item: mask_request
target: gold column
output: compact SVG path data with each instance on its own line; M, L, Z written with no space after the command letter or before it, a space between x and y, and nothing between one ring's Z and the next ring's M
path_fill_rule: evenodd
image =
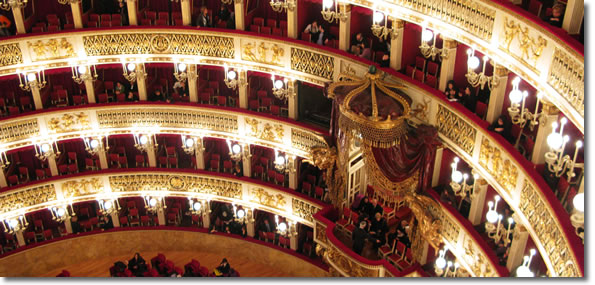
M293 157L286 156L287 159L293 159L293 161L292 166L293 164L293 169L289 172L288 177L288 186L289 188L294 190L297 189L298 183L298 175L297 171L298 165L297 166L298 161L297 158Z
M235 5L234 9L235 19L235 24L236 30L245 30L245 7L244 0L234 0L234 5Z
M54 156L49 156L47 160L49 165L50 171L52 176L58 176L59 174L59 172L57 166L56 157Z
M292 89L293 91L293 95L288 97L288 117L292 119L297 120L298 116L298 86L297 81L293 80L289 81L288 82L288 89Z
M568 0L564 14L562 28L572 35L580 33L580 28L583 21L584 15L584 0Z
M195 64L189 64L188 67L188 80L187 84L189 93L189 98L190 102L196 103L199 101L198 98L198 72L197 65Z
M397 37L391 38L390 59L390 66L392 69L399 70L401 69L401 64L402 52L403 42L404 26L404 22L405 21L391 18L392 22L393 33L397 33Z
M85 90L87 97L88 104L89 103L96 103L96 99L93 81L93 79L91 78L84 80Z
M504 103L504 99L507 97L506 91L508 80L508 76L509 72L506 68L501 66L497 66L495 70L494 74L499 80L499 84L490 91L490 95L486 117L486 121L490 122L490 123L497 119L502 113L502 108ZM487 85L483 88L488 88Z
M205 168L204 154L204 150L202 148L195 150L196 165L197 169L204 170Z
M524 254L529 236L528 232L520 221L516 217L516 215L512 214L516 224L515 228L513 232L513 239L509 249L509 254L506 265L507 269L512 272L516 268L523 262Z
M21 0L10 3L9 1L9 3L12 9L13 17L15 22L16 30L17 34L24 34L26 33L25 24L24 26L23 8L25 4Z
M109 169L108 161L107 159L107 155L105 151L106 150L102 150L98 152L98 154L100 165L100 169L104 170L105 169Z
M192 21L191 17L192 13L192 8L190 4L190 0L181 0L181 9L182 15L183 25L187 26L191 26L192 25Z
M246 84L242 84L238 83L238 87L239 103L239 107L243 109L248 109L248 86L247 71L242 69L240 69L237 73L239 82L246 82Z
M148 150L147 153L149 167L157 167L157 164L155 150L154 148L150 148L149 152Z
M456 61L457 46L457 42L452 39L448 39L444 37L443 40L443 49L446 49L448 52L448 57L442 60L440 71L439 86L439 90L444 92L448 81L453 79L454 73L454 69Z
M83 28L82 15L81 5L81 1L80 0L76 0L78 1L72 2L70 4L73 17L74 25L76 29L79 29Z
M115 227L120 227L121 225L120 226L119 216L117 212L115 211L110 214L110 215L112 219L113 225Z
M129 19L129 25L132 26L136 26L138 25L137 12L137 4L136 0L126 0L127 6L128 15Z
M69 218L64 221L64 223L65 229L68 234L69 232L69 234L73 232L72 229L72 225L70 220Z
M34 103L35 109L35 110L39 110L43 109L43 106L40 91L39 87L35 86L31 86L31 91Z
M136 80L139 96L139 100L142 101L147 101L148 96L147 92L146 83L146 72L144 66L144 64L137 64L136 67L137 76Z
M15 235L17 239L18 246L21 247L26 246L26 242L24 238L23 231L17 231L15 234Z
M287 9L287 35L288 37L293 39L297 39L299 34L298 19L298 8L300 1L295 1L295 8L292 10Z
M161 226L166 225L166 221L165 217L164 210L165 209L161 208L157 211L158 221L159 225Z
M251 177L251 158L250 158L246 156L242 156L242 160L243 172L244 177ZM245 145L242 147L250 147L250 145Z
M537 164L541 164L545 163L545 153L549 150L549 146L547 143L547 139L548 135L552 133L552 123L558 121L559 111L553 104L542 101L543 105L542 110L544 118L543 125L541 122L539 123L532 155L531 162Z
M341 13L347 13L347 19L344 21L339 21L339 49L346 51L349 51L350 47L350 38L351 40L350 33L351 11L351 5L347 4L343 5L339 5L339 9Z

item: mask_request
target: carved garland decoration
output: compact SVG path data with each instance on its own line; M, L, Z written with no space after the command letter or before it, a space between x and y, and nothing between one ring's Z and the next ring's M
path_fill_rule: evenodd
M90 179L84 179L78 180L68 181L62 184L62 188L63 198L67 199L75 197L95 194L104 191L104 186L99 178L92 178Z
M52 39L45 41L39 40L32 42L27 42L29 48L33 51L34 57L33 61L37 61L59 59L74 57L76 56L73 45L65 38L60 39Z
M324 258L329 262L333 264L350 277L378 277L378 270L370 269L364 267L348 258L343 255L345 254L331 245L324 253Z
M266 64L276 65L279 66L283 66L281 60L285 53L284 49L276 44L268 44L264 42L260 42L258 45L256 42L249 42L242 45L242 59L244 60ZM268 55L270 54L270 61Z
M477 130L471 125L465 121L455 113L443 106L439 105L437 117L437 128L440 133L452 141L470 155L472 155L474 147Z
M50 119L47 125L49 132L54 133L62 133L75 131L86 130L90 129L90 125L88 115L83 112L72 114L64 114L58 117L54 117Z
M246 130L246 134L260 139L269 141L273 141L281 143L283 142L284 130L283 125L279 124L272 124L268 123L264 123L262 130L258 126L262 123L256 119L245 118L245 122L248 127Z
M251 191L252 198L251 201L255 202L268 207L279 209L284 209L286 202L284 196L280 194L270 194L265 190L261 188L256 188Z

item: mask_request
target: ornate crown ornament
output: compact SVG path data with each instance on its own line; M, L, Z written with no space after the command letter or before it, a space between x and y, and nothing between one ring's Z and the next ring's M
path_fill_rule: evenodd
M374 147L387 148L395 145L407 136L408 126L406 120L409 116L411 110L410 105L411 99L405 94L398 94L397 91L406 88L402 85L383 81L383 74L376 72L376 67L372 65L364 78L359 78L348 75L341 75L346 80L330 84L328 88L328 98L335 98L340 105L339 128L349 134L353 134L362 139L365 143Z

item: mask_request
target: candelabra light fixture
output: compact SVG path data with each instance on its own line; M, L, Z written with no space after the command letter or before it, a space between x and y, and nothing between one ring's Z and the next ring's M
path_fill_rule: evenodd
M113 213L117 212L122 209L121 208L118 199L108 198L106 199L98 199L97 201L99 205L99 209L103 216L104 215L109 215Z
M533 257L536 253L536 249L531 249L530 252L530 256L524 256L524 259L522 264L517 268L516 273L517 277L534 277L534 273L530 270L530 265Z
M164 196L155 196L153 197L148 195L144 195L143 198L144 204L146 209L151 212L156 213L160 210L165 209L168 207L165 205L165 201Z
M289 227L288 227L287 223L283 222L279 222L279 216L277 215L275 215L276 230L278 234L284 236L288 234Z
M435 272L438 277L455 277L460 266L458 262L455 261L454 263L446 258L446 255L448 251L448 247L445 245L444 249L440 250L437 258L434 265Z
M64 5L72 4L76 4L82 1L80 0L58 0L58 3Z
M580 192L574 197L573 202L574 210L570 218L571 220L571 224L575 227L575 231L578 236L582 239L584 245L584 192Z
M221 0L221 3L225 5L229 5L233 3L234 0Z
M178 82L185 81L186 81L188 77L188 73L186 72L188 67L186 63L174 63L174 76Z
M285 173L291 173L295 172L293 158L291 155L284 155L280 154L278 150L275 149L275 158L274 165L275 163L275 168L278 172Z
M497 195L495 198L495 202L489 201L488 204L488 211L486 215L487 221L485 225L486 232L490 238L494 240L497 245L501 240L504 244L504 247L511 243L511 228L514 221L513 217L508 217L508 226L506 230L502 222L503 216L497 212L497 205L501 198Z
M272 91L275 97L279 99L280 100L286 100L289 98L294 96L293 79L290 85L290 81L286 78L282 80L278 79L277 80L274 74L270 76L273 84L273 88Z
M340 12L338 5L339 0L323 0L322 3L322 11L321 13L323 17L323 19L331 23L337 21L346 21L348 17L349 16L347 12ZM334 7L334 11L330 10ZM341 5L345 5L343 2Z
M371 29L373 33L376 37L381 38L386 40L387 36L391 35L390 36L391 39L395 39L398 35L398 33L394 30L392 28L388 28L388 16L382 12L376 11L374 13L373 19L373 23ZM384 25L380 24L384 21Z
M243 208L239 208L234 204L232 204L234 216L234 220L239 223L242 224L244 224L247 220L247 213Z
M57 141L46 141L44 142L39 142L34 145L35 150L36 152L36 156L39 160L44 161L51 157L59 156L61 153L58 148Z
M24 91L30 92L31 90L36 88L39 89L43 89L47 85L47 81L45 79L45 70L39 70L34 72L28 72L18 73L19 81L19 87Z
M547 143L551 150L545 153L545 161L548 167L548 170L553 173L558 177L566 174L570 183L576 175L574 171L579 150L583 146L583 142L577 139L574 156L572 160L568 154L564 155L564 151L566 144L570 139L568 135L563 135L564 127L568 120L563 116L560 123L560 131L556 132L559 123L555 122L552 125L552 133L547 138Z
M24 214L21 214L16 217L3 219L3 225L6 233L10 234L14 234L21 231L25 230L29 224Z
M475 187L476 183L480 176L473 169L471 172L473 176L474 180L472 185L467 184L467 180L469 176L466 172L464 175L461 171L457 170L458 162L461 160L457 157L455 157L451 166L452 168L450 185L455 195L465 198L468 193L472 199L475 193Z
M236 142L232 142L230 139L226 140L229 149L229 153L230 157L234 162L238 162L242 160L242 158L249 159L251 158L250 149L249 145L240 145L240 143Z
M6 150L0 149L0 170L5 168L9 166L10 164L10 162L7 157Z
M204 151L203 141L203 137L199 135L198 136L188 135L181 135L182 145L183 150L188 154L192 155L196 154L197 151L201 152Z
M137 67L137 64L133 62L129 62L129 63L124 62L122 63L123 67L123 75L130 83L134 83L135 82L139 79L144 77L146 74L144 64L140 63Z
M228 88L235 90L239 85L241 87L246 85L246 81L244 77L243 79L241 75L243 72L243 70L239 69L239 73L232 69L230 70L226 63L224 66L225 72L225 77L224 82Z
M436 47L436 39L439 33L435 33L430 30L426 28L423 28L421 43L419 47L421 54L426 58L432 58L433 61L437 57L435 56L440 55L439 60L448 59L448 51L445 47L441 49ZM432 45L430 47L429 42L432 41Z
M108 135L102 136L104 135L98 135L100 136L86 137L82 137L84 143L85 149L89 154L93 156L98 154L98 153L102 151L106 152L109 150L108 139ZM103 141L105 137L105 145Z
M78 84L80 84L87 80L91 80L93 81L97 80L98 76L95 65L80 65L78 66L73 66L71 67L72 75L72 79Z
M192 198L188 197L189 203L189 208L192 215L196 215L201 216L206 209L205 208L202 201L196 200Z
M486 76L486 68L489 61L490 60L488 56L484 56L483 60L483 64L481 63L479 58L475 55L475 49L467 49L468 58L467 62L468 70L465 76L470 84L474 87L480 86L480 89L484 90L486 83L490 91L491 90L499 85L499 81L498 77L494 74L491 76ZM493 66L493 74L495 72L497 64L494 60L492 60ZM482 71L479 73L474 72L481 64L482 66Z
M545 118L542 113L544 112L538 113L539 107L540 102L542 98L542 93L540 92L537 93L537 100L535 110L532 114L525 106L526 100L528 96L528 91L521 91L519 88L520 78L516 77L513 81L513 89L509 94L511 105L508 109L509 114L511 118L512 123L519 125L523 129L528 121L529 122L529 126L532 132L534 127L540 123L544 123Z
M68 219L73 216L77 216L73 208L72 203L69 203L66 205L55 206L50 208L49 209L52 215L52 219L57 222L62 222Z
M12 8L13 9L17 8L17 9L26 7L28 0L0 0L0 8L4 10L8 11Z
M270 3L272 10L276 12L290 11L294 11L296 7L296 5L295 0L271 0Z
M134 139L135 144L134 145L139 151L143 152L147 152L152 151L158 147L158 145L155 132L151 134L141 133L133 133Z

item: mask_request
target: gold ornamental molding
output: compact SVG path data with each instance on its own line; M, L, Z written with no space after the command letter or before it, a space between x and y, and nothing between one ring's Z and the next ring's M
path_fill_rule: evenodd
M12 65L21 64L23 63L23 58L21 49L17 43L13 43L9 44L0 44L0 67L8 66Z
M510 191L516 187L518 175L518 169L510 159L502 159L501 154L501 149L496 146L492 146L489 140L485 136L481 142L481 147L479 157L479 162L498 182L506 190ZM509 191L509 195L513 195Z
M293 124L289 121L279 121L239 111L233 111L219 112L210 108L169 105L165 106L161 105L142 104L131 107L126 105L97 107L85 106L65 111L57 111L20 117L17 119L0 121L0 145L4 151L31 145L39 141L71 139L100 134L123 134L149 130L165 134L175 134L196 135L241 141L246 143L275 148L292 155L310 159L310 149L328 146L321 132Z
M62 206L67 204L100 199L128 197L149 195L194 198L203 200L227 202L253 209L261 209L284 217L292 221L314 227L312 215L328 205L318 201L306 199L295 194L293 190L276 188L262 185L257 181L248 181L201 171L177 171L173 169L167 172L146 170L140 171L127 171L103 173L96 172L71 178L67 178L55 180L30 186L17 187L9 192L0 195L0 218L9 218L55 206Z
M437 123L436 125L439 132L442 133L459 146L468 154L472 154L474 150L474 146L477 132L473 125L464 120L459 114L440 104L438 107Z

